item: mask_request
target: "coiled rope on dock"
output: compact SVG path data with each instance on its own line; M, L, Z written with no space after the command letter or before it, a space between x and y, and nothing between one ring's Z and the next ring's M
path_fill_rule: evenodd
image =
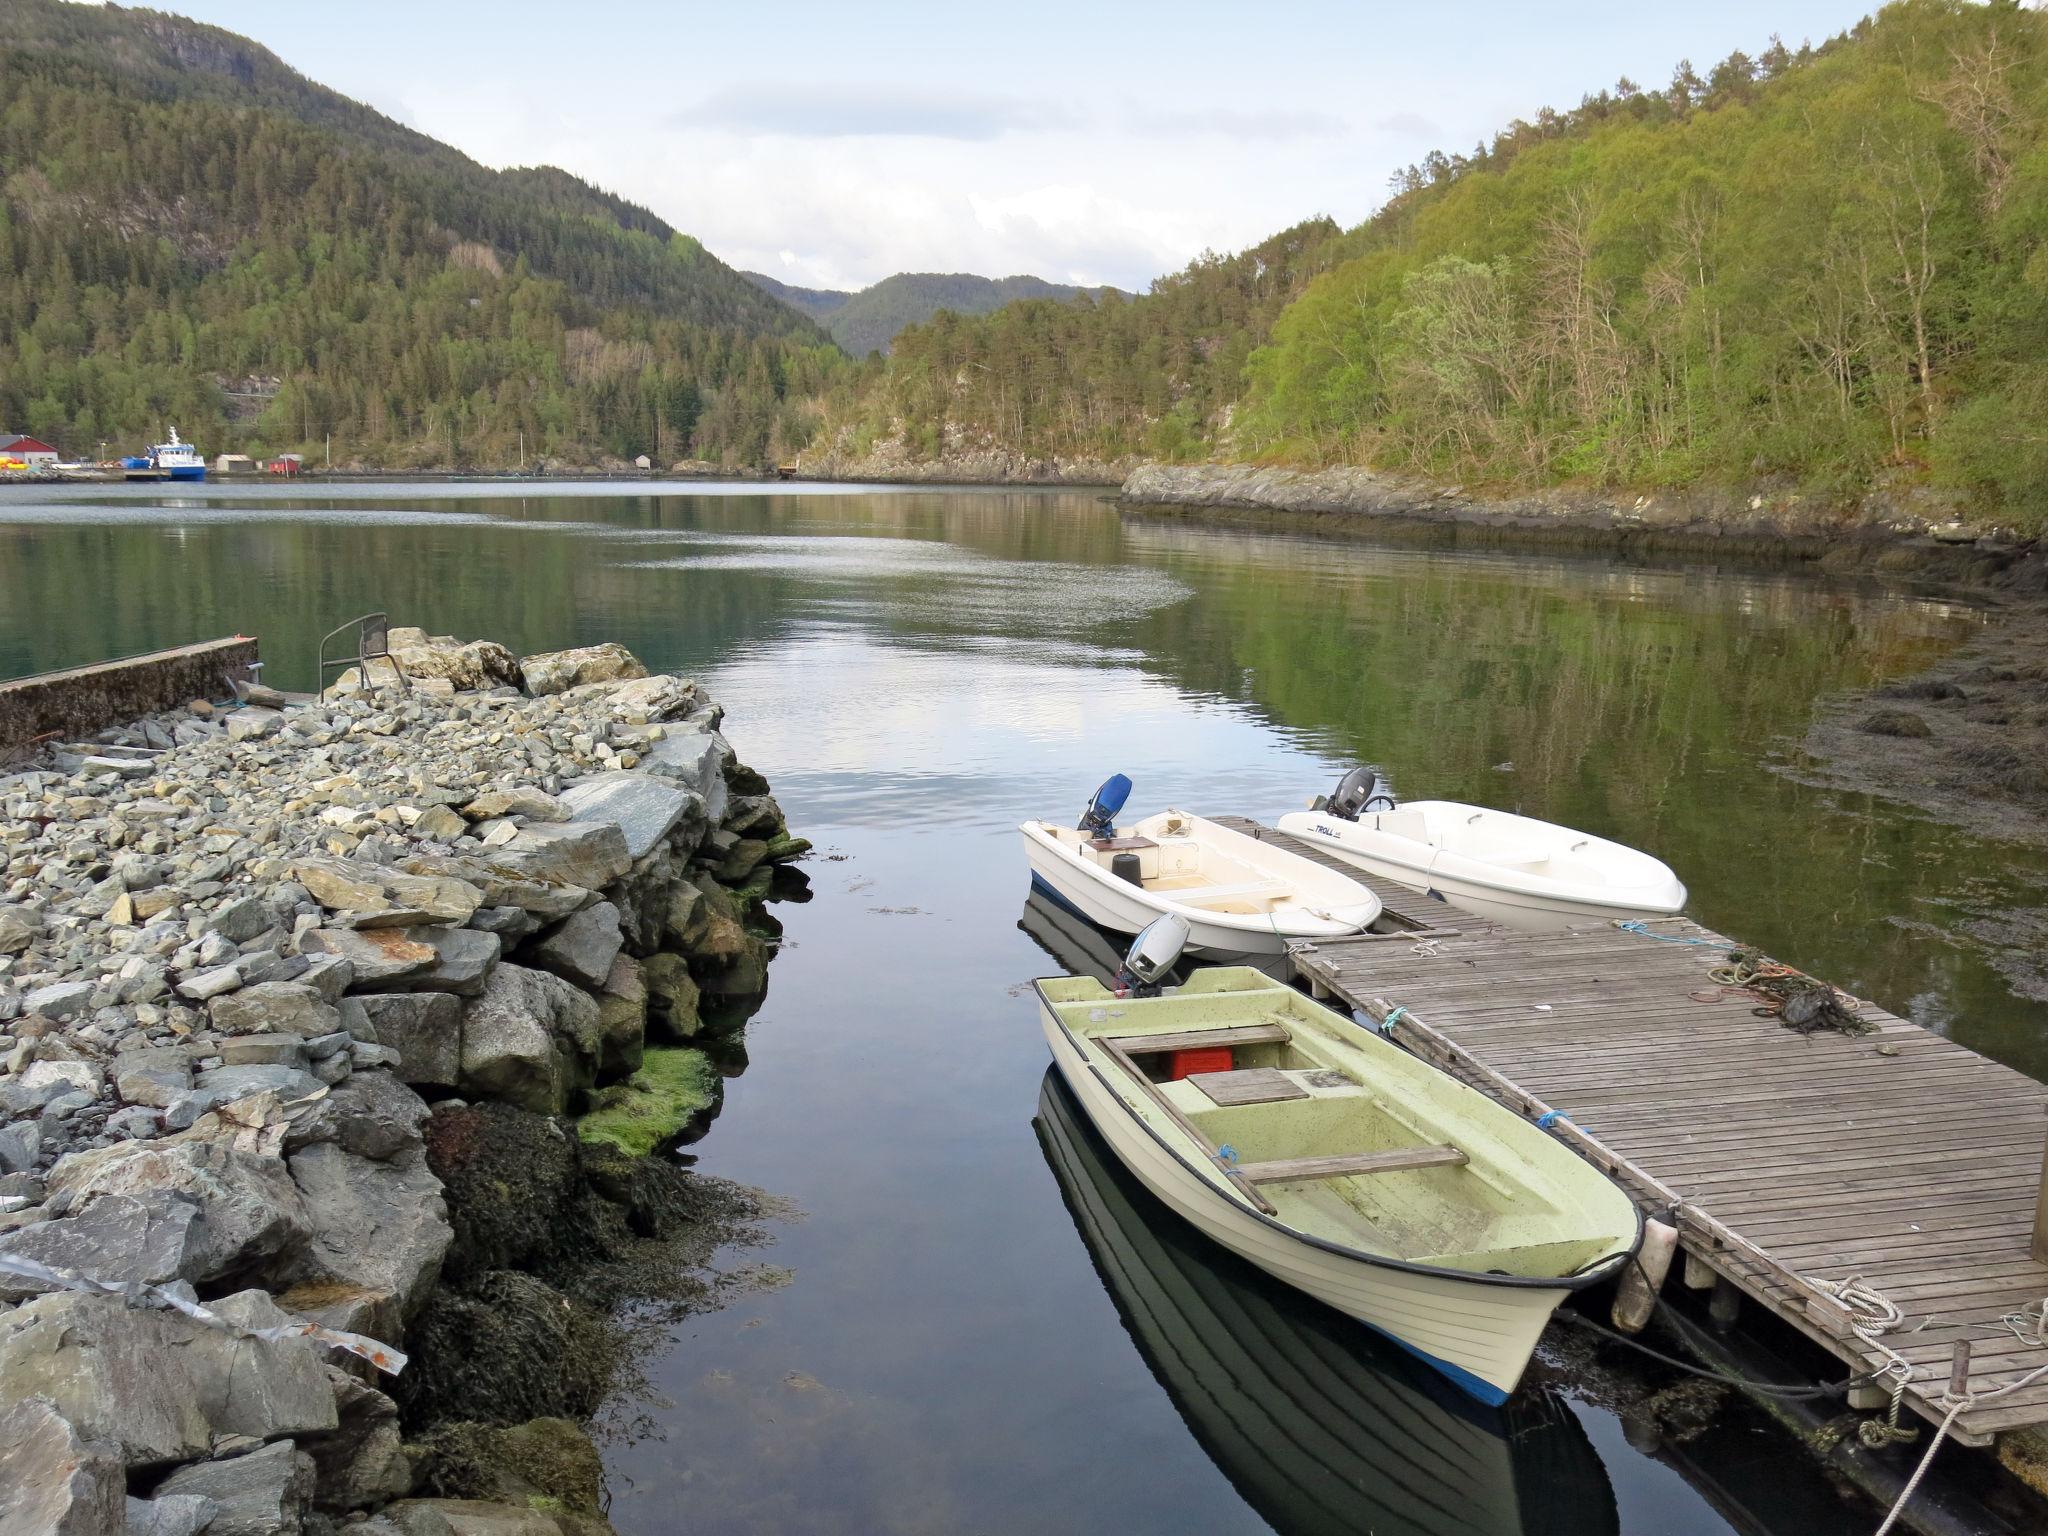
M1803 1035L1828 1030L1852 1037L1878 1032L1879 1024L1860 1015L1860 1000L1819 979L1776 960L1752 947L1738 947L1731 952L1728 961L1707 972L1718 988L1715 993L1691 993L1695 1001L1719 1001L1731 992L1748 994L1761 1002L1754 1012L1761 1017L1776 1017L1783 1026Z

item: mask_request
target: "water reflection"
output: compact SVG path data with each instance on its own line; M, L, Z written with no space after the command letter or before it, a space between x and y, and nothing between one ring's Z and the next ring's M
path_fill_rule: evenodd
M1618 1510L1603 1464L1571 1409L1548 1388L1529 1386L1498 1411L1483 1408L1388 1342L1271 1279L1195 1232L1136 1183L1096 1137L1054 1069L1046 1070L1034 1128L1081 1237L1134 1342L1195 1436L1247 1503L1281 1536L1539 1536L1595 1536L1620 1531Z

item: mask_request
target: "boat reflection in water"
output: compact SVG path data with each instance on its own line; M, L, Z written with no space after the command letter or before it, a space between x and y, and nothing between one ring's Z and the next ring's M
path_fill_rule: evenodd
M1047 1068L1034 1127L1077 1228L1132 1338L1200 1444L1249 1505L1282 1536L1609 1536L1620 1531L1616 1500L1601 1459L1566 1402L1540 1384L1526 1383L1503 1408L1488 1409L1376 1333L1269 1277L1208 1239L1160 1203L1124 1168L1092 1129L1055 1068ZM1067 972L1106 979L1116 971L1124 943L1033 894L1019 924Z
M1144 1189L1100 1142L1054 1068L1047 1069L1034 1128L1085 1244L1130 1334L1198 1441L1248 1504L1282 1536L1355 1533L1359 1536L1599 1536L1620 1531L1616 1502L1601 1459L1567 1404L1544 1387L1528 1383L1501 1409L1486 1409L1428 1367L1364 1327L1270 1278L1191 1228Z

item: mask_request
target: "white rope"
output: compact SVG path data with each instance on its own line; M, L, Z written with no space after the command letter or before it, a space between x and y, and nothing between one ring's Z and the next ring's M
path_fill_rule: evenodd
M1854 1274L1836 1282L1802 1276L1808 1287L1833 1300L1848 1313L1851 1329L1871 1348L1887 1359L1880 1373L1889 1380L1890 1402L1886 1420L1866 1420L1859 1428L1859 1438L1872 1449L1918 1439L1918 1428L1901 1424L1904 1394L1915 1370L1908 1359L1884 1342L1883 1336L1904 1326L1904 1313L1882 1292L1863 1283L1861 1277Z
M1857 1335L1888 1360L1883 1372L1892 1382L1892 1397L1888 1423L1867 1419L1858 1434L1870 1446L1917 1437L1917 1430L1898 1425L1904 1392L1915 1370L1909 1361L1883 1341L1882 1336L1903 1326L1904 1312L1883 1293L1853 1275L1836 1282L1801 1277L1814 1290L1838 1302L1850 1315L1850 1325ZM1888 1536L1929 1470L1935 1456L1959 1417L1979 1404L2013 1393L2048 1375L2047 1363L2002 1386L1975 1391L1965 1390L1960 1394L1945 1389L1935 1403L1947 1409L1919 1462L1874 1535ZM2042 1312L2024 1311L2007 1315L2003 1321L2024 1344L2041 1345L2048 1322L2048 1301L2044 1301Z

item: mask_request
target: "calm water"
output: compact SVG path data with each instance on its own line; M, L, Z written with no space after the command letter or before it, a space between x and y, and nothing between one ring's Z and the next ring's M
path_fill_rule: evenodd
M1135 778L1134 810L1173 804L1271 817L1299 805L1358 757L1383 765L1402 794L1493 802L1656 850L1689 881L1695 915L2038 1076L2048 1076L2048 1003L2014 996L1975 929L1998 906L2048 906L2048 861L1963 838L1884 804L1807 789L1763 765L1791 753L1816 694L1911 672L1965 638L1977 619L1956 604L1730 572L1405 552L1129 521L1092 495L577 486L509 496L502 487L395 486L280 494L275 488L0 495L0 676L242 630L260 635L273 682L309 686L318 633L362 611L532 650L616 638L656 667L698 674L729 707L733 739L819 848L811 903L779 909L789 934L699 1166L788 1195L801 1209L765 1256L792 1280L690 1324L652 1365L651 1432L611 1446L615 1521L624 1533L1316 1530L1725 1532L1866 1530L1784 1442L1742 1419L1661 1460L1630 1450L1615 1417L1567 1379L1538 1384L1508 1418L1473 1414L1380 1350L1178 1231L1064 1124L1023 983L1065 961L1071 942L1027 911L1017 821L1072 812L1110 771ZM1293 1460L1246 1457L1278 1427ZM1754 1507L1733 1527L1699 1489Z

